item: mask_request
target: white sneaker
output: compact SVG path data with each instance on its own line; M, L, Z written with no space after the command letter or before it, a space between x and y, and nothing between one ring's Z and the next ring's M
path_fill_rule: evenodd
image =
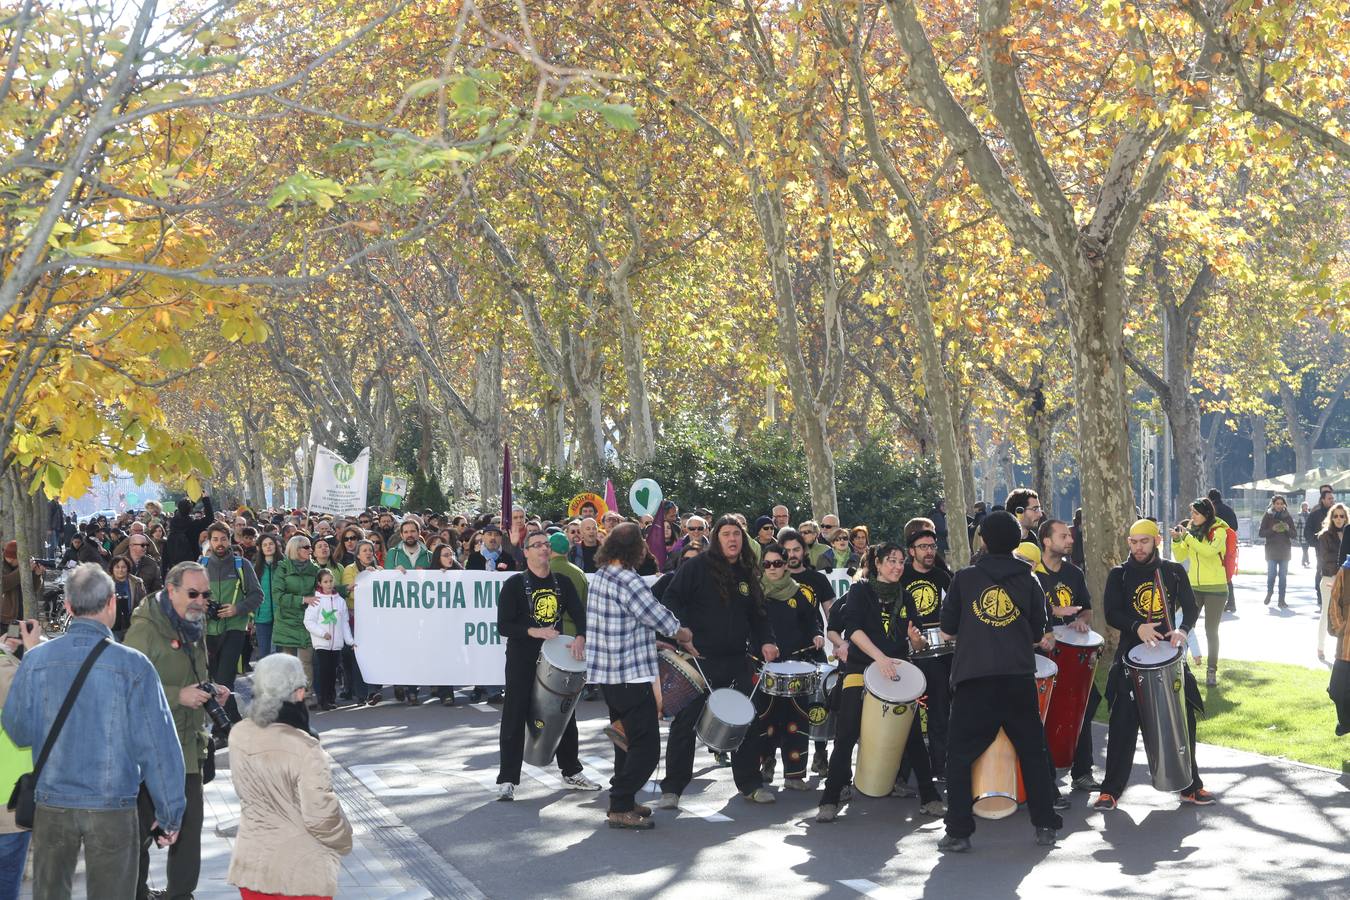
M658 809L675 810L679 808L680 795L675 793L663 793L659 800L655 801L652 805L653 808Z
M563 777L563 782L566 787L573 790L588 791L600 791L601 785L590 780L582 773L578 773L572 776Z
M502 783L499 787L498 801L513 801L514 797L515 785L510 783Z

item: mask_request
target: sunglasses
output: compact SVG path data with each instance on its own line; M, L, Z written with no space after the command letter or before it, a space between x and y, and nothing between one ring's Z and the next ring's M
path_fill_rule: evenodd
M300 545L296 548L299 550L312 550L311 545Z
M343 538L344 543L350 543L355 542L359 539L355 536L350 535Z
M208 599L212 597L212 590L200 591L193 589L187 589L186 592L189 598L194 600L199 598Z
M691 532L701 532L706 531L706 526L690 526L687 530Z
M767 560L762 563L763 568L767 570L772 569L781 568L785 566L786 562L780 559L781 560Z

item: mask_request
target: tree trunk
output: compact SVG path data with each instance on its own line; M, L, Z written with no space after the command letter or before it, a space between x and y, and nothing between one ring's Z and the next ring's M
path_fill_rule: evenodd
M473 394L471 400L472 412L482 427L474 428L474 445L479 478L479 494L481 507L487 510L489 498L499 494L502 474L503 438L502 408L504 399L502 376L504 352L504 335L499 331L489 348L475 356Z
M1032 488L1036 491L1047 511L1047 517L1052 516L1053 501L1050 480L1052 439L1054 428L1046 409L1044 395L1040 385L1034 383L1032 396L1025 401L1027 435Z
M1252 448L1252 481L1264 480L1267 476L1267 424L1264 416L1254 414L1250 417Z
M596 386L583 384L581 396L574 399L572 406L573 410L574 432L579 444L579 467L584 478L593 486L603 483L605 433L600 392Z
M627 390L629 429L629 454L638 461L647 461L655 454L655 431L648 393L645 382L645 361L642 340L641 323L633 306L626 277L619 284L612 280L609 288L611 297L615 299L620 325L620 347Z
M9 510L9 525L17 545L17 559L19 563L23 618L35 618L40 598L35 594L26 563L29 558L43 555L41 544L33 541L35 524L33 520L33 505L26 489L33 473L11 465L3 480L5 503Z
M811 494L812 516L817 521L826 514L837 514L838 506L835 485L835 462L830 445L823 413L814 415L799 407L797 417L803 428L802 437L806 460L808 480Z

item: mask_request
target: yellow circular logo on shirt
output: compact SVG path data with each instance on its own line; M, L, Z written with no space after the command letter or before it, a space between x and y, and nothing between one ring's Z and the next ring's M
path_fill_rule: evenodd
M1139 585L1135 590L1132 602L1133 608L1138 615L1146 619L1165 619L1165 610L1163 602L1154 582L1150 581Z
M814 590L810 587L804 584L798 586L801 592L812 607L816 605Z
M1058 607L1065 607L1073 605L1073 594L1071 589L1065 584L1061 582L1055 585L1052 605Z
M917 613L924 617L929 616L937 610L939 603L939 592L934 584L926 580L921 580L910 583L909 591L910 595L914 602Z
M983 591L972 605L974 614L984 623L994 627L1005 627L1019 617L1019 610L1005 589L996 585Z
M534 619L542 625L550 625L558 621L560 608L557 594L550 588L544 588L535 591L532 598Z
M744 596L748 596L750 592L749 584L745 582L740 582L738 588L739 592Z

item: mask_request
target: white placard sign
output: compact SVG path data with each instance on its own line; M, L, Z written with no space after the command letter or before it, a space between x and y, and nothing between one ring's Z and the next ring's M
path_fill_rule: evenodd
M453 685L491 685L503 682L505 667L505 640L497 633L497 600L502 584L515 573L453 570L368 570L359 574L355 585L354 604L356 655L364 680L371 684ZM644 579L649 585L657 579L653 576Z
M316 452L308 508L312 512L356 516L366 509L369 460L369 448L363 449L354 461L349 463L332 450L318 445Z

